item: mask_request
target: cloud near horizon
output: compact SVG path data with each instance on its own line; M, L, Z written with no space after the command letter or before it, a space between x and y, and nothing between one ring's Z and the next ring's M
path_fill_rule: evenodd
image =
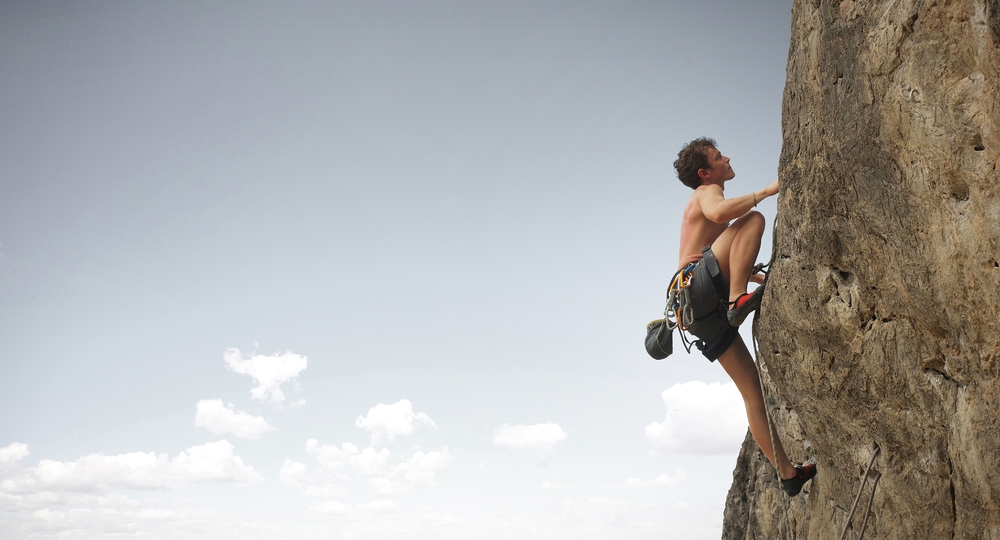
M366 478L369 489L379 495L394 495L412 490L415 485L433 486L437 484L435 473L444 469L452 462L453 458L447 447L427 453L418 451L401 463L391 464L392 453L386 448L377 451L373 446L362 449L351 443L320 445L316 439L309 439L306 443L306 452L318 462L319 470L310 471L305 464L286 459L279 474L280 482L284 485L302 489L307 496L343 496L346 492L346 486L352 481L352 475ZM397 478L401 475L409 483L403 483Z
M243 411L235 411L233 403L226 405L219 399L212 400L200 400L197 404L195 423L196 427L203 427L216 434L232 434L238 437L256 440L260 439L261 435L269 431L275 430L262 416L253 416Z
M276 353L270 356L259 355L251 353L250 359L244 359L238 348L227 348L223 355L226 366L235 373L250 375L258 385L251 390L252 399L263 400L269 399L275 403L280 404L284 401L285 396L280 387L285 382L295 380L301 371L306 369L308 362L308 358L288 351L284 353Z
M550 422L533 425L514 425L504 424L495 430L493 443L498 446L504 446L514 449L532 449L544 452L552 452L557 443L563 441L567 438L567 434L558 424Z
M185 485L213 482L234 483L252 485L263 481L261 475L234 453L234 446L225 439L188 448L172 459L167 455L150 452L137 452L108 456L98 453L90 454L69 462L44 459L35 467L28 468L0 482L0 492L15 494L26 494L44 492L82 492L103 493L117 489L158 490L172 489Z
M687 480L687 476L685 472L679 469L675 469L674 477L664 473L651 480L644 481L637 478L630 478L624 482L623 487L631 489L659 489L677 486L685 484Z
M748 425L743 399L734 383L715 383L707 384L697 380L681 384L675 384L663 392L662 397L667 410L666 417L662 423L653 422L646 426L645 434L658 451L670 454L718 455L738 452L746 433Z

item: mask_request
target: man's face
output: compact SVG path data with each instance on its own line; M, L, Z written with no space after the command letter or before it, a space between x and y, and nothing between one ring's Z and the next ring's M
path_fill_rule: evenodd
M730 159L721 154L714 146L707 149L707 156L709 164L709 168L700 169L699 173L703 180L708 180L713 183L718 180L725 181L734 178L735 174L730 164Z

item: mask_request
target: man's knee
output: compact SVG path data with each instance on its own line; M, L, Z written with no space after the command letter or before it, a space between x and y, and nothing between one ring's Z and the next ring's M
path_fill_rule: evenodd
M766 224L765 216L756 210L751 210L739 219L745 222L743 226L751 226L763 230Z
M742 216L730 226L736 228L737 236L745 238L749 235L753 235L760 238L763 234L766 224L765 218L760 212L754 211L750 211Z

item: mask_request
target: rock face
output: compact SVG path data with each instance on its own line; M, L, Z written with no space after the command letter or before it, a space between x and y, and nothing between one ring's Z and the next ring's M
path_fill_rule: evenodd
M740 456L726 510L724 539L838 539L875 445L882 449L874 468L881 473L865 538L915 539L966 538L1000 540L1000 170L1000 0L795 0L783 109L783 149L780 162L781 183L774 239L775 260L757 324L764 383L772 402L772 414L792 461L816 460L820 473L797 498L780 493L772 468L749 437ZM868 487L852 523L857 537L869 492Z

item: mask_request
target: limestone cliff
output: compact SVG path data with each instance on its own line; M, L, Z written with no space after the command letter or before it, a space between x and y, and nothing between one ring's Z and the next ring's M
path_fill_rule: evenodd
M882 448L876 467L881 474L865 539L964 538L1000 540L1000 171L1000 0L909 0L859 1L795 0L783 109L783 146L779 171L781 183L774 237L775 260L757 326L764 379L775 409L774 417L793 461L816 460L820 473L798 498L789 498L779 491L772 469L750 438L743 447L727 505L723 537L729 539L838 539L874 445ZM864 502L853 522L860 528Z

